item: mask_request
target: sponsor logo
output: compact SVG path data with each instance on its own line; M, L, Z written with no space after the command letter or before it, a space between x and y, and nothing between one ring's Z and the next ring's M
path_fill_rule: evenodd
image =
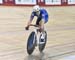
M36 0L15 0L15 3L18 4L36 4Z

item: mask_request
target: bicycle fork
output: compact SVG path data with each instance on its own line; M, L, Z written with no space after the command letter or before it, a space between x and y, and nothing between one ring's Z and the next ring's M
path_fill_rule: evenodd
M39 45L39 35L37 30L33 30L35 31L36 41L36 45Z

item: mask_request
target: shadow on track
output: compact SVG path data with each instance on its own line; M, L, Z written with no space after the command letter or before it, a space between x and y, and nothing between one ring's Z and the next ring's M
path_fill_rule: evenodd
M26 57L28 58L23 60L44 60L45 54L43 53L39 53L41 54L36 55L38 54L34 55L29 55Z

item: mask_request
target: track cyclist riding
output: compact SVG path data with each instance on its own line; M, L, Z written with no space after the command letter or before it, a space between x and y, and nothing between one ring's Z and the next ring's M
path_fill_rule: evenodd
M29 27L32 25L31 23L32 23L34 17L35 16L37 17L36 24L34 26L37 26L39 28L38 30L41 34L40 34L40 37L39 40L41 40L41 43L44 43L44 44L39 44L39 49L41 53L44 48L46 43L46 40L47 40L47 34L46 31L45 32L44 25L45 25L45 23L47 23L48 22L48 12L44 8L42 8L39 5L36 5L33 7L33 10L30 17L30 20L28 21L27 26L25 27L26 30L29 30ZM36 40L38 40L37 37L36 31L34 31L30 35L28 40L28 43L27 43L27 50L30 55L33 51L34 50L34 46L36 45L33 42L36 42ZM32 48L29 47L32 46ZM31 45L29 46L29 45ZM37 29L36 29L37 30ZM31 43L32 42L32 43ZM33 45L33 46L32 45Z
M48 22L48 15L47 11L43 8L42 9L39 5L35 5L33 8L33 10L31 14L30 19L27 24L26 29L27 30L29 30L29 27L35 15L37 17L36 26L37 24L40 29L40 33L41 31L43 34L44 28L44 24Z

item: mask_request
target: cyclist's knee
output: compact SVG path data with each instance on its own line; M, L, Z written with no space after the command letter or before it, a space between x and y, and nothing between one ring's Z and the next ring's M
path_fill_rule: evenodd
M43 32L44 30L44 25L42 25L38 28L40 28L40 32Z
M44 20L41 20L39 23L40 32L44 31Z

